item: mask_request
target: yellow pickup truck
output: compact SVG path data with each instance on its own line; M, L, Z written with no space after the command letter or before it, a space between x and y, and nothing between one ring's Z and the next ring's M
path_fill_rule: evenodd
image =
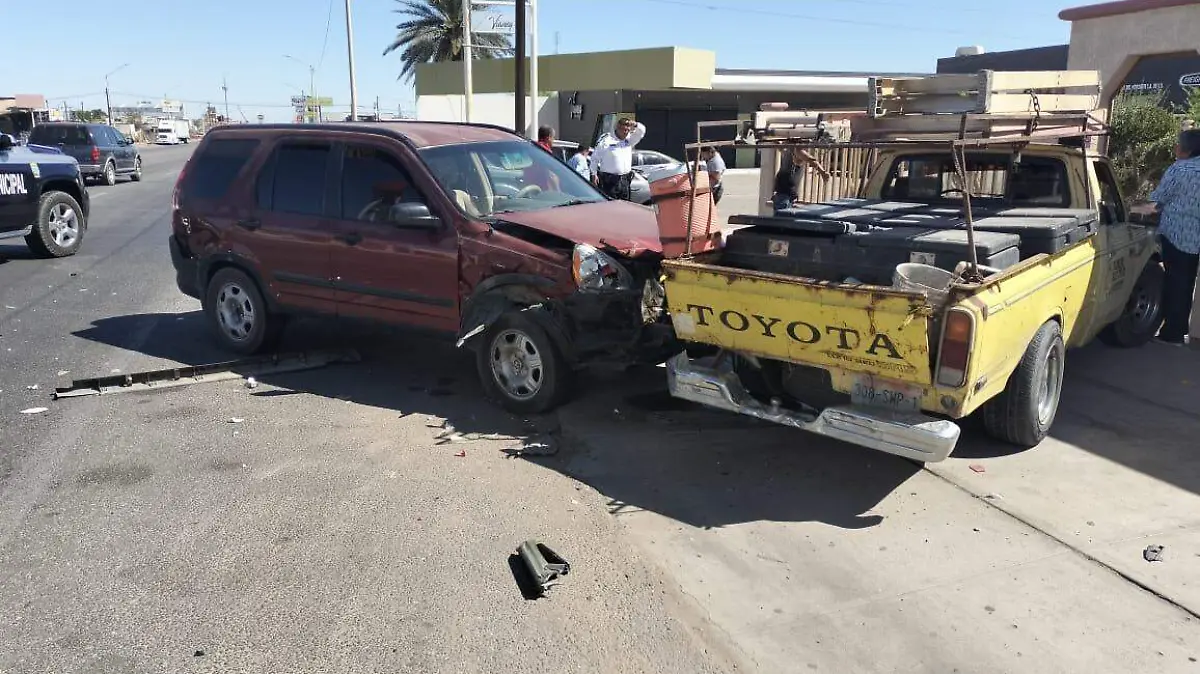
M869 148L856 196L729 219L745 226L729 235L722 250L663 262L667 303L676 334L681 340L718 348L716 357L692 358L685 351L668 362L669 388L674 396L926 462L942 461L953 451L961 432L954 420L979 412L989 435L1016 445L1034 446L1047 436L1055 417L1064 380L1066 350L1099 338L1112 346L1133 347L1152 339L1159 327L1162 274L1153 226L1131 222L1108 161L1091 147L1101 131L1085 103L1098 93L1099 75L1067 71L1058 73L980 73L976 89L944 96L946 89L968 82L931 81L944 76L899 81L872 78L872 104L851 148ZM760 132L754 143L774 158L799 145L829 151ZM764 172L779 165L764 158Z

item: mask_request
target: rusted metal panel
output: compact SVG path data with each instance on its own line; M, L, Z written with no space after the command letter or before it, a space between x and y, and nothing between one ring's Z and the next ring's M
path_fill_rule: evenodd
M929 321L932 311L922 296L884 287L811 281L782 275L720 267L692 261L664 261L666 295L671 298L671 317L678 338L777 360L883 375L901 381L927 385L931 382Z

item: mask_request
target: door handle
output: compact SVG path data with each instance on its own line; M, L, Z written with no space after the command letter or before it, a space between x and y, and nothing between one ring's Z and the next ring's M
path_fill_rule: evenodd
M235 224L238 226L248 230L255 230L261 227L261 221L257 218L244 218L236 221Z
M351 232L353 233L346 234L337 238L349 245L354 246L361 242L363 238L361 234L357 232Z

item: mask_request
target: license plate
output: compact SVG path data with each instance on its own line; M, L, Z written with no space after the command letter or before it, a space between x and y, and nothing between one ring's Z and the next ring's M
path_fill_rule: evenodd
M898 411L919 412L922 393L922 389L916 386L877 378L869 376L859 376L854 379L851 390L851 404L874 407L881 407Z

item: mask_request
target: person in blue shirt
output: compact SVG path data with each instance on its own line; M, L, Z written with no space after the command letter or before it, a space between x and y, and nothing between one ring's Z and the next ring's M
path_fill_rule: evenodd
M1151 193L1150 198L1159 213L1159 231L1165 275L1162 300L1164 321L1157 340L1172 345L1186 344L1193 298L1200 258L1200 129L1181 132L1175 149L1177 161L1166 170L1157 188Z
M591 148L585 144L580 144L573 155L567 161L568 166L574 170L584 178L590 181L591 177L589 156L590 158Z

